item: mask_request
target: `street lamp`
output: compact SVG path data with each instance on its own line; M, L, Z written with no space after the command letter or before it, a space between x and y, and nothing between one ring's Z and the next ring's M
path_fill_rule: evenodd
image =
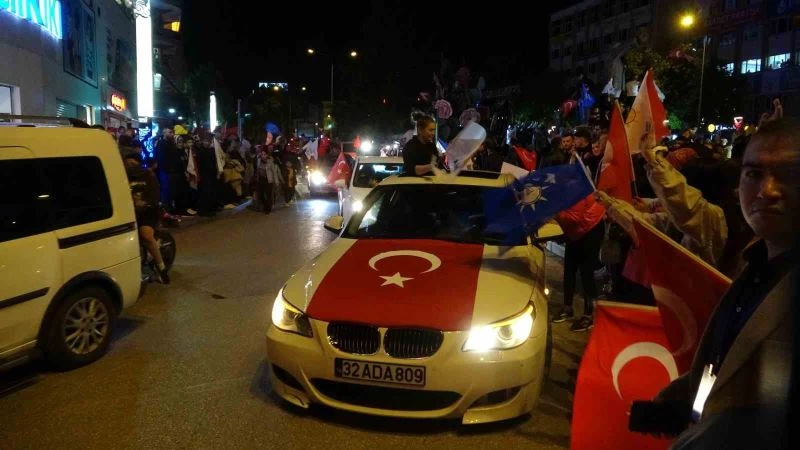
M307 52L309 55L313 55L315 52L316 51L312 48L308 48L307 51Z
M697 123L699 126L701 119L701 114L703 94L704 74L705 66L706 50L709 39L705 33L703 36L703 47L701 65L701 71L699 93L697 116ZM694 13L685 13L680 17L679 22L680 26L684 29L690 29L694 27L696 23L696 17Z
M351 50L350 55L353 58L357 57L358 55L357 51L355 50Z
M304 85L302 88L301 86L301 91L306 91L307 89Z
M171 114L175 114L176 113L176 109L174 108L168 108L168 112Z

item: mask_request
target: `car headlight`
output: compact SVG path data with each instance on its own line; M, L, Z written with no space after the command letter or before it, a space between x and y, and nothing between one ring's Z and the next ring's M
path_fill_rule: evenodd
M472 329L464 346L462 351L481 351L510 349L518 346L522 344L529 338L534 319L534 308L530 304L522 313L509 319L496 323Z
M322 185L327 183L327 178L319 171L316 170L311 173L311 182L315 185Z
M283 289L278 294L275 300L272 311L272 322L274 326L284 331L296 333L308 337L312 337L313 335L310 323L307 316L296 308L289 304L283 297Z
M352 208L353 212L357 212L361 211L363 207L363 203L360 201L355 201L352 206Z

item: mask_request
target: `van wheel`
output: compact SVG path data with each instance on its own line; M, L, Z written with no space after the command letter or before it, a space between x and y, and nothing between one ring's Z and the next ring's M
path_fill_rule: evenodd
M44 354L51 365L60 370L68 370L92 363L106 353L110 344L115 320L115 310L108 294L104 289L97 287L84 287L66 297L47 322L46 338L44 342Z

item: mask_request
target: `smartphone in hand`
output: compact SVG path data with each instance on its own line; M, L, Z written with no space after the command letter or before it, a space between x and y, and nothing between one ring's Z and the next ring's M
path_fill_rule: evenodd
M691 406L685 402L668 402L634 401L631 408L628 427L630 431L645 433L662 433L672 435L679 434L687 428L691 419Z

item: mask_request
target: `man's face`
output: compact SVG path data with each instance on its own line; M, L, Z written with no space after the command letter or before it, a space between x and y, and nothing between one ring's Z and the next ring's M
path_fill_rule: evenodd
M787 139L771 138L754 138L745 151L739 183L739 197L743 215L757 236L778 244L792 243L796 234L800 228L800 151Z
M561 143L561 148L562 150L567 152L572 150L574 144L572 136L567 136L562 138Z
M584 137L578 137L574 138L574 144L575 148L586 149L589 145L589 141Z
M168 128L164 130L164 135L167 139L171 139L170 140L174 138L174 132L173 130Z
M428 144L433 142L435 137L436 127L434 123L429 123L418 130L418 135L421 141Z

